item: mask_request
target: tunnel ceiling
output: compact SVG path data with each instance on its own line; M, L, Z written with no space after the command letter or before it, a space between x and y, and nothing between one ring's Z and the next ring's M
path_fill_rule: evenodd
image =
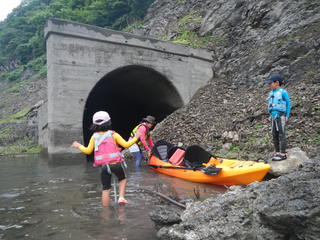
M152 115L156 117L157 121L160 121L175 110L183 105L183 101L175 88L169 80L163 75L153 69L141 66L132 65L117 69L109 73L102 78L91 91L87 100L83 117L83 122L84 140L87 144L92 133L88 132L92 120L92 116L96 111L105 110L111 115L113 129L122 135L123 137L128 138L133 127L138 124L143 117L147 115Z

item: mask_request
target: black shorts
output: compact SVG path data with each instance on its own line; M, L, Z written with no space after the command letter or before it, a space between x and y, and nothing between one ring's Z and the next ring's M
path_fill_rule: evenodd
M109 164L107 167L106 165L101 167L101 181L103 190L109 190L111 187L111 178L112 174L110 174L108 169L111 168L110 169L113 174L115 174L118 179L118 181L120 181L126 178L125 172L124 169L124 163L122 162L123 163L113 164ZM109 168L108 167L109 165Z

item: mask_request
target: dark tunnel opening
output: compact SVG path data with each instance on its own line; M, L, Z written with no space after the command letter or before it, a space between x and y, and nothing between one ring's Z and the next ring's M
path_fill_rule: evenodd
M95 112L103 110L108 112L111 117L113 131L114 130L119 133L123 138L128 139L131 131L141 120L144 116L149 115L155 116L158 122L162 120L178 108L183 106L183 102L179 94L176 89L166 77L153 69L147 67L135 65L131 65L116 69L103 77L94 87L91 91L86 102L83 118L83 129L84 143L87 145L92 134L89 130L92 122L92 117Z

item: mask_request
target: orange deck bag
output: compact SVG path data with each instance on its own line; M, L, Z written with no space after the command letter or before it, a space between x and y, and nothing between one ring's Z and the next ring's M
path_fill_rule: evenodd
M186 152L182 149L180 149L178 148L171 157L170 156L169 162L175 165L180 165L182 163L185 153Z

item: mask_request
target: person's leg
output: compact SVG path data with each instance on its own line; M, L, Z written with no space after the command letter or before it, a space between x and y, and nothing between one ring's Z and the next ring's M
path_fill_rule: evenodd
M121 204L126 204L127 202L125 199L125 195L126 185L127 181L124 168L123 163L118 163L120 164L112 165L111 169L114 174L115 174L118 179L119 183L119 198L118 203Z
M137 151L139 152L132 152L133 157L134 155L135 161L135 165L137 168L141 166L142 161L143 157L143 155L141 151Z
M286 159L286 142L287 144L285 133L285 118L284 116L280 116L282 117L280 118L275 119L277 120L279 145L279 153L271 160L276 161L281 161Z
M272 136L274 147L276 153L279 153L280 149L279 144L279 130L277 121L277 117L276 119L272 119Z
M287 141L285 133L285 124L286 126L285 116L281 116L281 117L278 122L279 122L280 127L279 128L279 138L280 152L281 152L283 156L284 154L285 156L286 152Z
M122 179L124 180L119 181L119 198L123 198L125 197L125 193L126 187L127 179Z
M110 195L111 189L107 189L109 190L103 190L102 193L101 201L103 206L106 207L110 205Z
M108 166L102 166L101 169L101 175L102 191L101 201L103 206L105 207L109 206L110 199L111 185L111 174L110 170Z

